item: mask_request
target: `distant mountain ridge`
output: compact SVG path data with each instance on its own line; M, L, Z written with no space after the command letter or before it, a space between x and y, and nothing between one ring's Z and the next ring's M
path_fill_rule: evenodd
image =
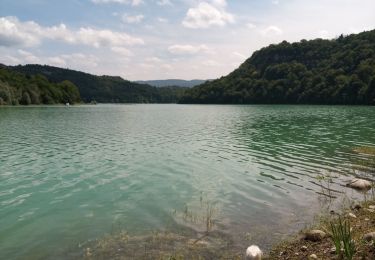
M146 84L141 84L129 81L117 76L99 76L69 69L60 68L46 65L30 64L28 65L6 66L8 69L28 75L42 75L50 81L55 83L67 80L73 83L78 88L82 101L87 102L96 101L102 103L176 103L182 95L185 90L184 88L172 87L157 88Z
M308 41L304 40L293 43L283 42L279 44L273 44L256 52L237 69L228 75L219 79L208 82L187 90L179 103L222 104L320 104L375 105L375 30L345 36L342 35L336 39L330 40L317 39Z
M203 80L197 79L191 80L171 79L167 79L165 80L153 80L141 81L143 80L136 81L134 82L141 84L146 84L157 87L168 87L173 86L184 87L188 87L188 88L196 86L206 82L210 80Z

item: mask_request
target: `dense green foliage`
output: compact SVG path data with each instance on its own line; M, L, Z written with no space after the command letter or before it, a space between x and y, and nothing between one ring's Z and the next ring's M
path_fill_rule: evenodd
M78 89L74 84L67 80L57 83L50 83L45 76L39 75L28 76L24 74L10 70L4 66L0 66L0 105L16 105L45 104L68 103L73 103L80 102L80 95Z
M140 84L122 79L121 77L103 76L98 76L68 69L64 69L50 66L35 65L14 66L12 69L30 75L42 74L43 75L53 82L59 82L64 80L68 80L74 83L78 87L81 97L84 102L89 102L94 101L105 103L176 103L185 90L184 88L172 87L157 88L144 84Z
M201 84L205 82L207 80L201 80L197 79L193 80L189 80L171 79L168 79L164 80L156 80L138 81L135 82L142 84L146 84L157 87L168 87L172 86L185 87L190 88Z
M297 43L289 43L285 41L276 45L271 45L256 52L236 70L227 76L195 87L187 91L179 103L231 103L240 104L265 103L314 104L375 104L375 30L354 35L341 36L333 40L326 40L318 39L309 41L303 40Z

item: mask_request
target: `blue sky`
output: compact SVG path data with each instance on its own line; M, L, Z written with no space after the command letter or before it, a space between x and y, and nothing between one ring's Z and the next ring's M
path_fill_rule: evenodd
M165 79L170 78L193 79L210 79L219 77L227 74L237 67L257 49L283 40L294 41L317 38L334 38L342 33L347 34L375 29L375 0L369 0L199 0L25 0L21 1L9 0L0 0L0 62L10 65L31 63L46 64L85 71L96 74L118 75L131 80Z

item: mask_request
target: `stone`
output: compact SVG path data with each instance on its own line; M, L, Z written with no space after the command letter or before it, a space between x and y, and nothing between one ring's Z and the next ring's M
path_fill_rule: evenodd
M370 242L375 240L375 232L371 232L366 234L363 236L363 238L364 240Z
M374 209L364 209L369 212L374 213L375 211Z
M356 215L355 215L352 213L348 213L348 217L353 218L357 218Z
M246 251L246 255L245 259L248 260L261 260L263 253L258 246L254 245L249 246Z
M316 254L312 254L307 258L310 259L318 259L318 258Z
M369 218L365 218L364 221L370 221L370 219Z
M332 247L330 250L331 255L332 254L335 254L336 252L336 247Z
M352 188L355 189L362 191L366 191L372 188L372 183L366 180L362 179L355 178L347 184L347 186Z
M301 249L301 251L305 252L305 250L306 252L308 248L307 247L307 246L302 246Z
M315 242L323 240L326 236L326 233L320 230L310 230L312 231L308 231L305 235L305 239L311 241Z
M374 210L375 209L375 205L369 205L369 207L367 208Z

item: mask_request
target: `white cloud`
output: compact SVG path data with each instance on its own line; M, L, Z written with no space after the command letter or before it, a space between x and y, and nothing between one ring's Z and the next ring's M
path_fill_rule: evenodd
M192 45L171 45L173 46L169 46L168 51L172 54L178 55L182 55L191 54L189 55L196 54L202 52L208 53L211 50L205 45L194 46Z
M0 46L12 47L13 46L26 46L26 47L38 45L45 39L60 41L70 44L79 44L91 46L98 48L99 47L121 46L128 45L135 45L144 44L144 41L140 38L134 37L122 32L116 32L109 30L99 30L88 27L84 28L80 28L76 31L68 29L64 23L57 26L48 27L44 27L32 21L24 22L19 21L16 17L2 17L0 20Z
M215 0L211 3L205 2L201 2L198 6L194 8L190 8L187 13L185 18L182 23L185 27L194 29L201 28L208 28L212 26L224 26L230 23L234 23L235 20L233 15L225 11L224 7L226 6L226 1L219 0Z
M150 58L146 58L146 61L150 63L161 63L162 61L160 58L156 57L148 57Z
M160 17L158 17L157 20L161 23L168 23L168 19Z
M169 0L160 0L156 2L158 3L157 4L161 6L172 5L172 2Z
M141 0L92 0L90 1L96 4L107 4L111 3L124 4L131 4L133 6L138 6L144 2Z
M275 26L269 26L260 32L264 36L269 36L282 35L283 33L283 32L279 27Z
M21 49L19 49L18 52L19 55L21 56L22 60L26 61L27 63L34 64L39 63L39 61L40 61L38 57L37 57L31 53L27 51L25 51Z
M88 55L81 53L63 54L55 56L38 56L28 51L22 49L18 49L13 55L7 55L4 60L9 64L14 64L12 65L21 64L46 64L54 66L63 67L67 67L80 69L85 68L87 71L98 66L99 60L96 56L92 55Z
M34 22L24 22L20 27L20 23L17 18L13 17L0 17L0 46L17 46L21 45L30 46L36 45L40 43L40 40L38 36L35 32L38 32L41 27Z
M333 38L327 30L320 30L318 33L318 37L324 39Z
M257 26L252 23L248 23L247 22L246 27L250 29L255 29Z
M211 0L212 4L216 6L223 7L227 6L227 4L226 0Z
M237 57L241 59L246 59L247 57L241 53L234 51L236 52L231 53L236 57Z
M203 62L202 65L207 66L213 67L217 67L221 66L221 64L214 60L207 60Z
M141 22L144 18L144 16L140 14L141 15L135 15L133 16L125 14L122 17L122 21L126 23L133 24L137 24Z
M111 47L112 52L113 52L120 55L124 57L128 57L133 56L133 53L129 50L127 48L115 46L113 47Z

